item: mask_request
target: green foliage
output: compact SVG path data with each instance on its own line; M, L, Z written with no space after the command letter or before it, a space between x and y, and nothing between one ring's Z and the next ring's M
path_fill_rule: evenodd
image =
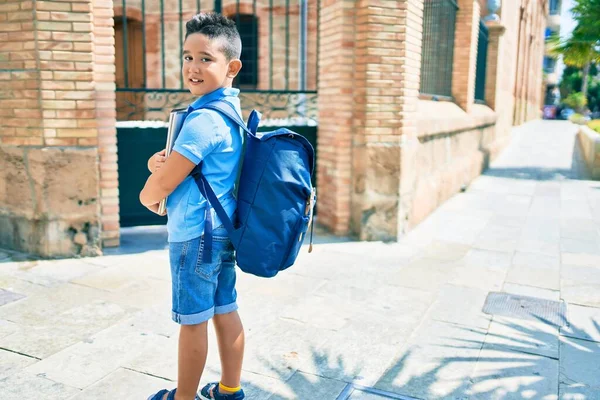
M587 104L587 99L584 94L580 92L570 94L567 98L564 99L564 104L571 108L575 109L578 112L583 112Z
M568 66L564 69L559 87L562 99L566 98L573 93L580 92L582 88L582 71L576 68ZM600 71L596 65L592 65L590 71L588 82L589 82L588 93L587 97L588 101L588 108L593 111L600 111L600 79L597 77Z
M592 129L599 133L600 133L600 119L596 119L598 120L593 120L588 123L588 126Z
M578 24L578 29L582 34L596 39L600 38L600 0L574 0L575 4L571 11L574 19Z

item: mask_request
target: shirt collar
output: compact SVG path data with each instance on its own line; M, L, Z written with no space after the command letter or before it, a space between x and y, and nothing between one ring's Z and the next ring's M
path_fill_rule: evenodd
M200 97L190 104L188 108L188 112L199 109L209 102L213 101L229 96L238 96L239 92L239 89L230 87L227 88L223 87L219 88L212 92L204 95Z

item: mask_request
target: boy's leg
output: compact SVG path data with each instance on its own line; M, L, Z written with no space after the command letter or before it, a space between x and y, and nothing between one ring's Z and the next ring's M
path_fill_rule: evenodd
M206 363L208 347L207 328L207 322L195 325L182 325L180 329L178 356L178 379L177 390L175 400L195 400L198 388L200 379Z
M221 362L222 372L221 383L226 386L232 388L240 386L242 364L243 360L245 341L244 329L237 310L229 313L216 315L212 318L217 337Z

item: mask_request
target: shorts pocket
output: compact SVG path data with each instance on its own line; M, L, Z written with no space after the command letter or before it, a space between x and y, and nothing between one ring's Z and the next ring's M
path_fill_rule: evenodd
M220 258L220 248L216 245L216 241L214 236L213 241L211 262L207 263L203 262L204 237L200 241L196 265L195 270L196 273L205 279L210 280L217 275L221 267Z

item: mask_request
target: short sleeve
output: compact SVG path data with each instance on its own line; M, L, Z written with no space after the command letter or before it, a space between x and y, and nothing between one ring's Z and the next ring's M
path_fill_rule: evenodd
M217 148L222 141L222 137L219 133L213 117L210 113L194 111L186 120L174 144L173 150L179 153L197 165L209 154Z

